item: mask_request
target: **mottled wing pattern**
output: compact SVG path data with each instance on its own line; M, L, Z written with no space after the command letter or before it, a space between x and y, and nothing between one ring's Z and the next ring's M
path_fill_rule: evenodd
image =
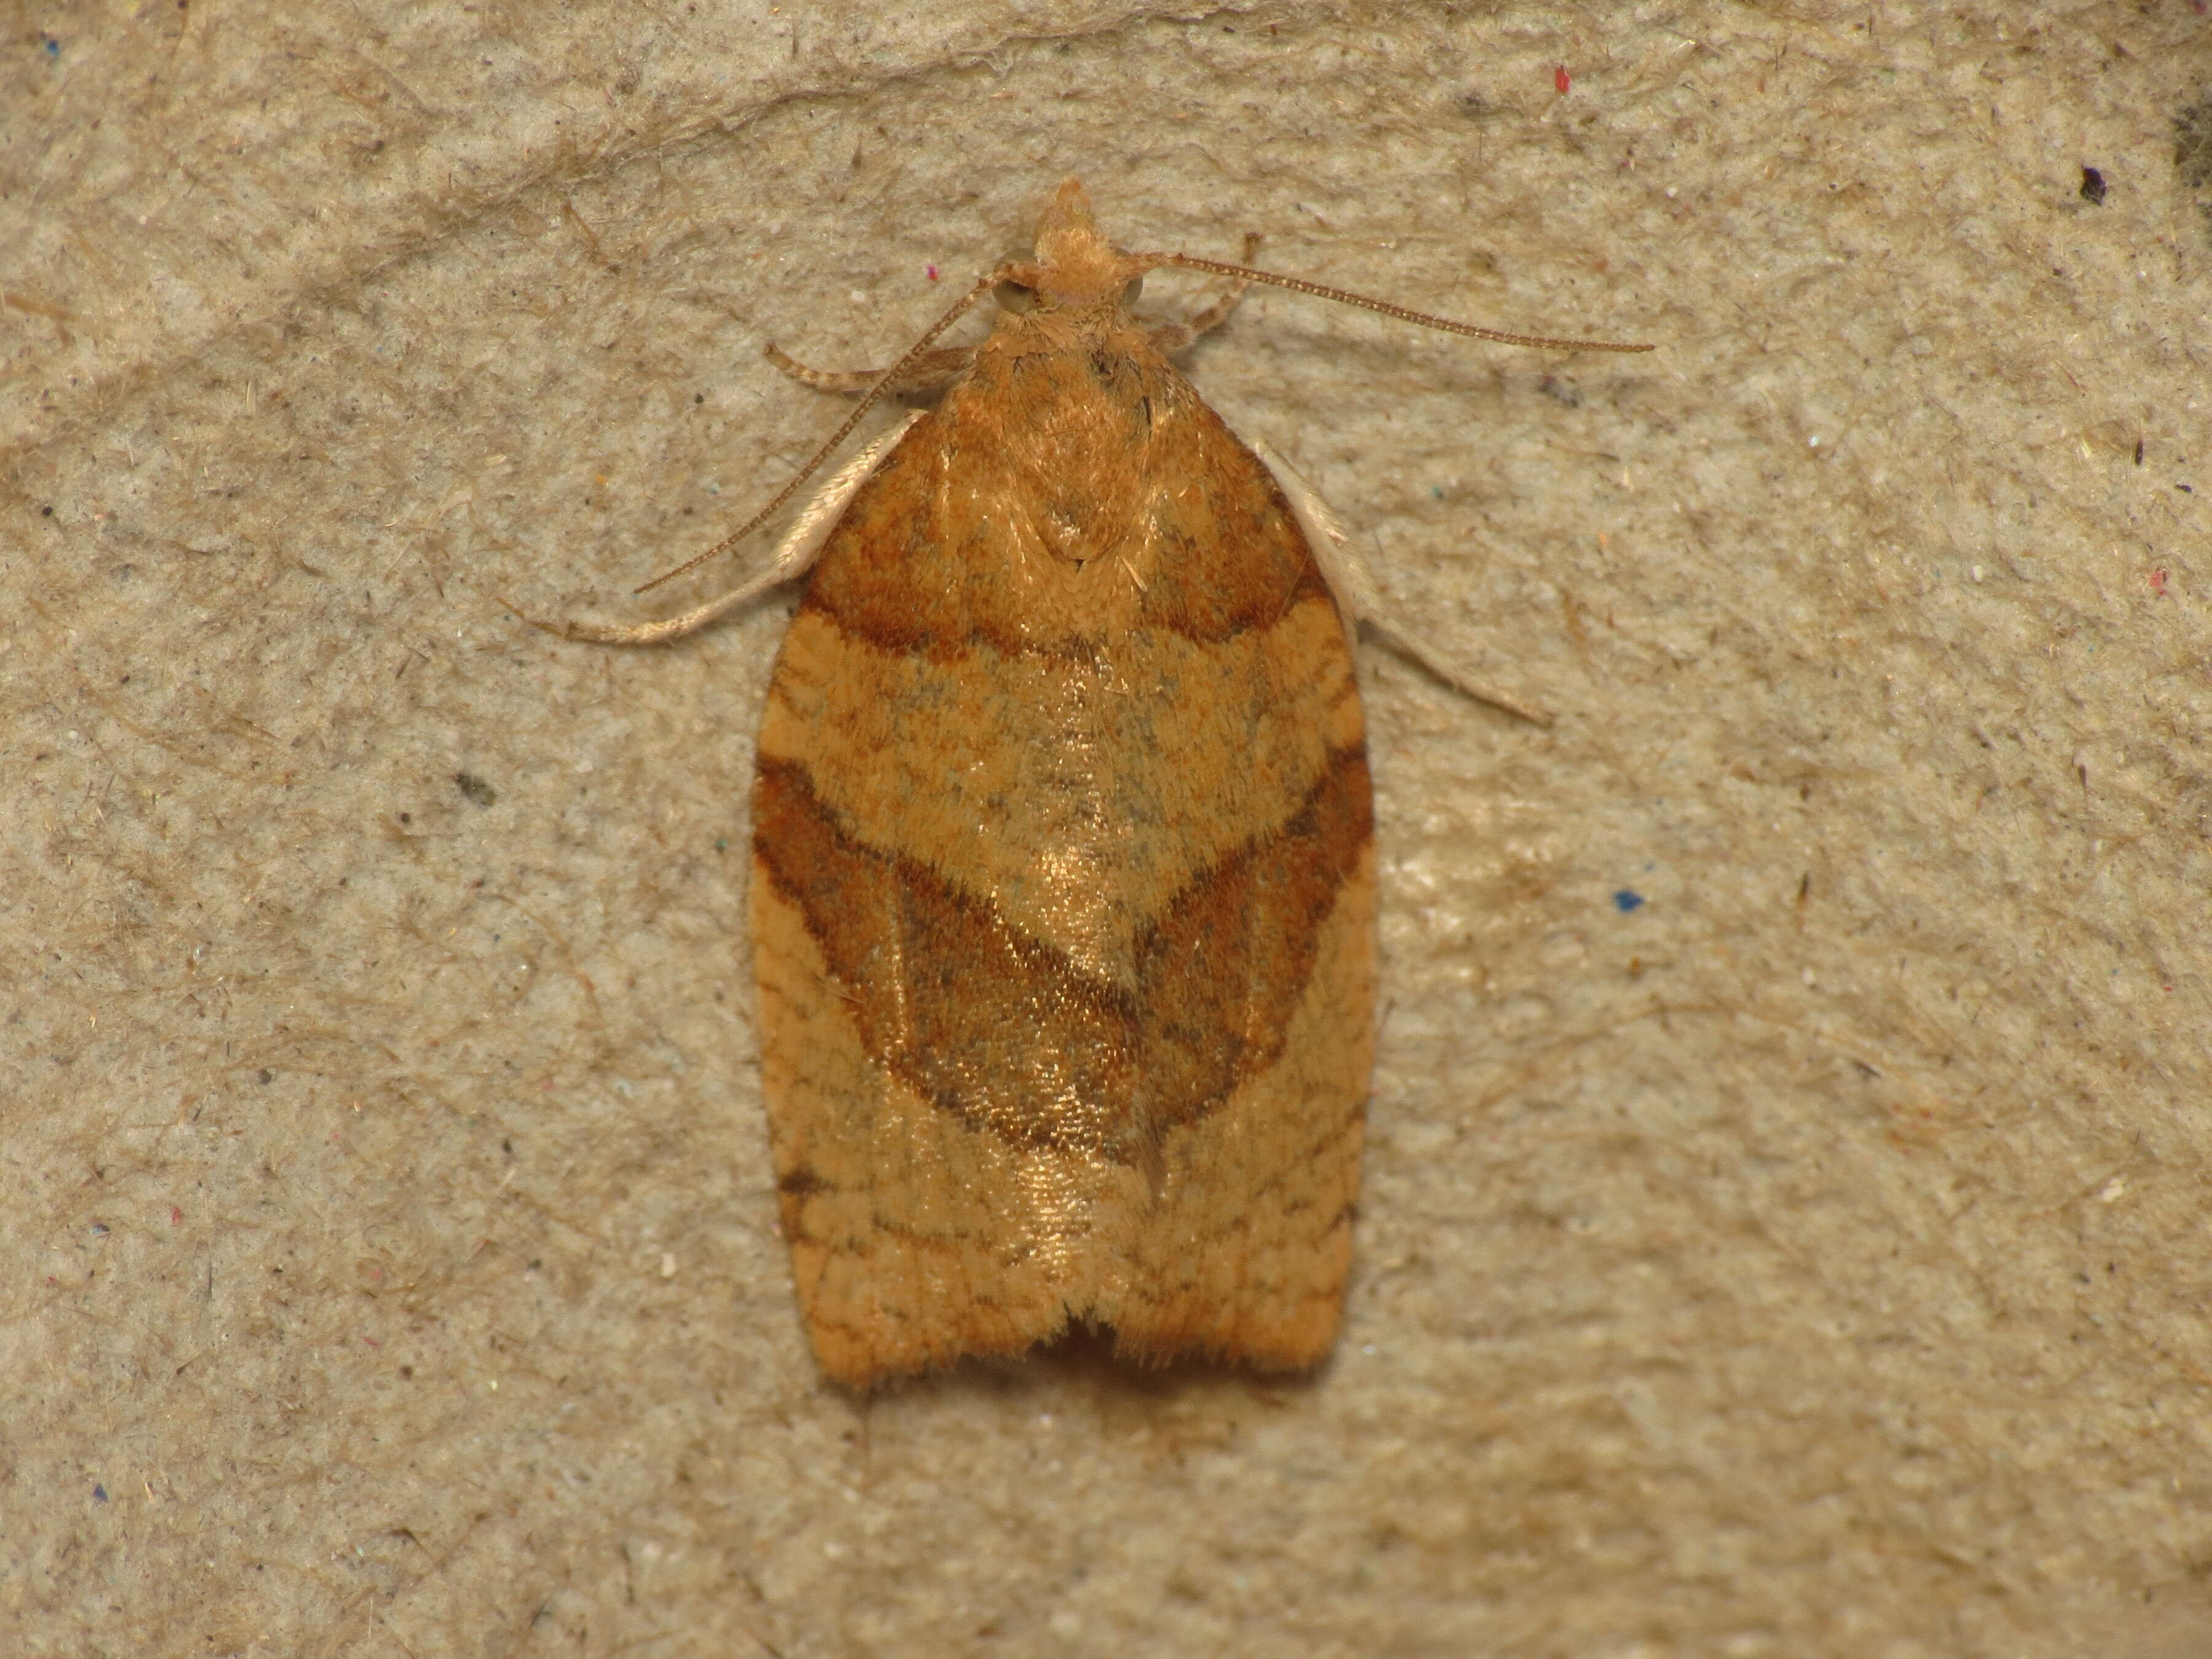
M1116 307L1083 319L1005 319L974 366L853 501L826 549L780 655L760 739L752 905L766 1102L801 1307L823 1369L857 1387L975 1353L1015 1353L1081 1321L1113 1328L1120 1352L1153 1361L1188 1352L1286 1369L1322 1358L1340 1320L1372 1044L1375 908L1370 793L1356 684L1346 635L1312 556L1271 477Z

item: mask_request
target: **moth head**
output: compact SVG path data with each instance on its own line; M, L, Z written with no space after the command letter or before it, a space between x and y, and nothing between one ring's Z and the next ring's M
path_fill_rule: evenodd
M1003 312L1027 313L1042 304L1047 307L1093 302L1091 295L1071 296L1056 288L1048 275L1025 262L1001 267L1000 276L993 291L994 301ZM1118 298L1121 307L1133 307L1143 292L1142 272L1125 281Z
M1082 183L1072 177L1065 179L1039 220L1031 260L1011 260L1002 268L995 295L1002 309L1024 312L1035 306L1088 305L1115 298L1125 306L1134 300L1151 261L1127 255L1114 248L1099 230Z

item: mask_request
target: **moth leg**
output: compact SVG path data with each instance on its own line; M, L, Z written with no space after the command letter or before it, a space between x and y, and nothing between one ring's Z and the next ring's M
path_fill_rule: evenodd
M971 365L975 354L972 348L943 348L925 352L883 389L892 395L935 392L942 390ZM801 364L771 343L765 345L765 354L773 364L800 383L819 391L852 394L863 393L878 386L884 370L825 371Z
M817 490L793 521L765 568L732 590L692 610L660 621L631 625L609 625L577 622L550 623L530 618L508 604L507 609L532 626L571 640L618 645L656 644L684 637L775 586L801 576L814 565L849 502L921 414L916 410L867 445Z
M1353 552L1345 527L1310 485L1263 440L1250 446L1282 488L1350 630L1363 622L1395 650L1462 695L1540 726L1549 727L1553 717L1541 709L1486 684L1453 664L1449 659L1391 613L1372 574Z
M1152 343L1164 355L1172 355L1189 346L1227 319L1249 284L1245 279L1236 279L1208 306L1183 322L1156 324L1149 331ZM1261 240L1256 233L1248 233L1244 241L1243 263L1249 264L1255 253Z

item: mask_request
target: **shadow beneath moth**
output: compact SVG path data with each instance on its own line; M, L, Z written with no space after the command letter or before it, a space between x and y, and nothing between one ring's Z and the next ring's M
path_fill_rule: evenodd
M1556 349L1636 351L1646 346L1522 336L1448 321L1304 281L1186 255L1120 252L1099 234L1081 184L1068 179L1042 216L1033 255L987 275L888 371L832 375L769 355L808 385L865 394L844 425L779 495L731 538L649 586L721 553L783 507L886 393L941 390L938 402L868 444L813 495L757 577L686 614L639 626L550 625L568 639L639 645L682 637L782 582L807 583L775 666L757 745L750 902L763 1092L799 1304L822 1370L860 1390L973 1356L1017 1355L1082 1325L1110 1331L1115 1357L1150 1364L1188 1358L1297 1371L1326 1358L1341 1321L1376 1023L1376 887L1371 795L1351 633L1364 620L1462 691L1528 720L1540 714L1452 672L1388 617L1332 515L1279 458L1240 442L1170 362L1257 280L1478 338ZM1229 277L1229 291L1186 325L1145 324L1127 309L1145 272L1168 266ZM1001 315L977 348L933 347L959 315L995 291Z

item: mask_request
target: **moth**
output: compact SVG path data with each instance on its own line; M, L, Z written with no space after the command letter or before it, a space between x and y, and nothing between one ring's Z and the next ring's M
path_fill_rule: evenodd
M823 452L725 548L787 501L885 392L942 389L934 404L865 447L805 506L758 577L683 616L633 627L559 627L570 638L641 644L684 635L780 583L806 580L771 680L757 750L750 901L763 1089L799 1304L822 1370L857 1389L976 1355L1017 1355L1079 1324L1110 1330L1116 1356L1143 1364L1197 1356L1275 1371L1311 1368L1331 1351L1345 1301L1376 1021L1376 877L1371 793L1352 637L1358 620L1388 623L1329 513L1280 459L1241 443L1170 362L1257 280L1480 338L1562 349L1644 350L1642 346L1523 336L1444 320L1309 282L1183 254L1121 252L1100 234L1082 185L1068 179L1041 217L1033 253L986 275L888 371L826 375L769 352L804 381L866 396ZM1146 324L1129 309L1146 272L1169 266L1230 277L1226 295L1188 325ZM933 348L957 317L994 292L1000 317L975 349ZM1472 694L1533 718L1534 712L1462 679Z

